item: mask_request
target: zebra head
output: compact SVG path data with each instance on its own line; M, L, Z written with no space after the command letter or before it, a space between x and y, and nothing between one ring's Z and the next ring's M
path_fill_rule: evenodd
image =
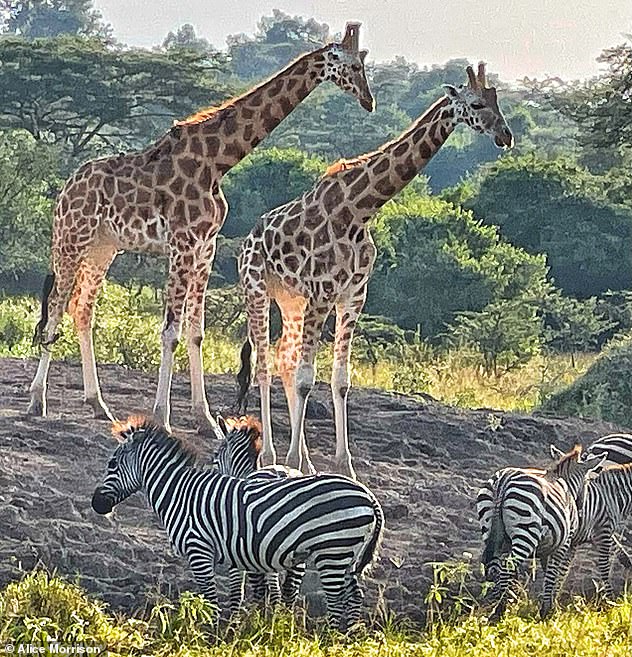
M247 416L239 418L223 418L219 416L217 420L224 437L214 457L214 468L220 473L237 477L244 478L256 471L258 467L258 459L262 444L262 428L258 420L251 416Z
M92 499L92 507L98 514L103 515L111 512L113 507L140 489L142 485L141 476L141 469L138 462L139 452L138 446L147 433L152 428L145 418L131 418L125 423L114 422L112 433L119 443L108 463L106 474L101 485L95 489Z
M584 454L582 446L577 443L570 452L564 453L552 444L550 448L552 457L556 459L556 463L548 473L554 477L564 479L575 497L582 491L584 483L587 479L595 476L602 470L606 463L607 455L602 453L598 454Z

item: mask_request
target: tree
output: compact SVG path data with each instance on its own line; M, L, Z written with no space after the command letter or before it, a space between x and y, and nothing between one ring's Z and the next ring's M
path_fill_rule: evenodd
M546 254L553 280L566 294L582 298L596 296L609 289L624 289L632 286L632 212L627 208L613 204L606 196L603 179L590 173L567 159L543 160L532 155L517 158L507 157L484 169L470 182L463 185L459 193L448 197L461 202L486 224L499 226L504 239L532 253Z
M67 150L72 158L76 158L94 149L112 150L145 144L148 120L158 119L163 130L169 126L173 117L190 113L193 109L220 101L228 94L226 85L219 83L216 74L220 66L208 61L208 55L179 50L175 54L135 50L111 49L101 40L70 37L28 40L16 37L0 38L0 129L24 129L31 133L35 139L55 143Z
M164 40L162 46L163 50L176 50L180 49L191 50L204 54L213 53L216 57L217 53L207 39L196 36L195 29L191 24L185 23L175 31L177 32L170 31Z
M29 38L55 37L62 35L72 35L110 37L110 27L103 24L101 14L93 8L93 0L0 0L0 18L2 22L2 32Z
M480 225L469 212L439 199L410 194L402 200L388 203L377 217L372 230L378 251L376 270L370 283L366 312L385 316L404 328L416 330L419 325L424 336L437 339L459 312L481 310L494 300L515 298L526 295L537 298L546 284L546 268L543 256L532 256L500 239L494 227Z
M235 75L246 80L251 80L269 76L303 53L310 51L331 39L328 25L319 23L314 18L306 19L299 16L292 17L275 8L271 16L263 16L259 23L257 31L253 38L243 33L227 37L228 51L231 61L231 68Z
M255 150L249 157L232 169L227 176L223 186L229 205L228 217L222 232L225 237L243 236L248 233L262 214L287 202L307 191L326 168L325 162L316 157L311 157L295 149L268 148Z
M41 278L48 268L52 208L56 189L59 183L57 172L57 151L48 145L36 142L31 135L23 131L0 132L0 284L7 289L22 290L34 287L39 290L41 286Z

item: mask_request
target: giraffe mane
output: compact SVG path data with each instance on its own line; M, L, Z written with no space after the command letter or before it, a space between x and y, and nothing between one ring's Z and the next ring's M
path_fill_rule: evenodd
M231 98L220 105L207 107L197 111L184 119L179 121L175 120L173 126L176 127L182 127L186 126L197 125L210 119L222 111L234 107L235 102L239 98Z
M325 172L324 177L332 176L340 172L360 166L367 162L370 158L370 154L365 154L357 157L346 159L344 158L340 159L329 166Z

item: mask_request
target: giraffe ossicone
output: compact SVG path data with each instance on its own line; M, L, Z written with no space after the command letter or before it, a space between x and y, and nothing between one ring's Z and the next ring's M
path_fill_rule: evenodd
M459 88L447 86L446 93L401 135L373 152L332 165L314 187L300 197L264 215L245 240L239 256L239 269L246 305L249 339L256 351L256 380L260 389L263 436L262 461L265 466L277 459L272 438L270 402L271 370L269 359L269 313L271 301L275 301L281 312L283 331L276 350L276 368L284 387L290 415L291 435L286 464L307 473L313 470L304 436L304 421L307 398L315 381L315 354L324 322L332 312L336 313L334 356L331 384L336 432L335 470L355 477L348 443L347 396L350 385L350 347L357 320L365 302L368 283L377 253L366 223L384 204L411 181L441 147L458 124L462 122L475 131L488 134L500 148L513 145L513 137L499 108L495 88L487 86L484 64L480 64L476 75L471 67L467 67L468 84ZM243 383L240 398L245 395L249 381L250 352L244 348L240 378Z
M204 297L216 247L216 239L227 214L227 205L219 184L225 174L251 151L321 83L328 80L355 97L366 110L373 110L374 102L364 69L365 52L359 50L359 23L349 23L342 42L329 44L301 56L272 78L218 107L202 110L176 125L147 149L90 161L80 167L66 182L57 201L54 218L51 255L51 271L44 290L41 319L36 332L43 350L31 388L30 414L45 415L47 379L51 356L50 347L63 314L67 309L75 320L81 352L85 400L99 417L112 418L100 392L94 353L92 327L95 301L107 271L119 250L167 255L169 262L159 378L153 414L156 420L169 429L173 355L186 321L186 340L190 366L192 411L200 429L217 434L219 430L209 411L203 380L202 342L204 333Z

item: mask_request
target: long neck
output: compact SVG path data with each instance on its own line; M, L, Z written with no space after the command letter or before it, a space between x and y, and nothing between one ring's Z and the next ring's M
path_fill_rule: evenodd
M350 187L346 195L357 214L364 214L367 218L405 187L427 164L445 142L454 129L457 122L454 111L448 99L444 97L433 105L399 137L389 142L373 153L368 154L364 163L336 176L343 185Z
M139 464L143 485L151 506L160 518L164 526L169 528L169 518L177 492L186 484L187 475L192 464L192 457L176 444L157 445L148 443L139 455Z
M202 143L205 147L205 156L213 161L218 176L223 175L247 155L286 117L317 87L324 78L325 56L322 49L303 55L276 75L248 92L227 104L197 126ZM196 126L187 126L186 130L195 132Z

